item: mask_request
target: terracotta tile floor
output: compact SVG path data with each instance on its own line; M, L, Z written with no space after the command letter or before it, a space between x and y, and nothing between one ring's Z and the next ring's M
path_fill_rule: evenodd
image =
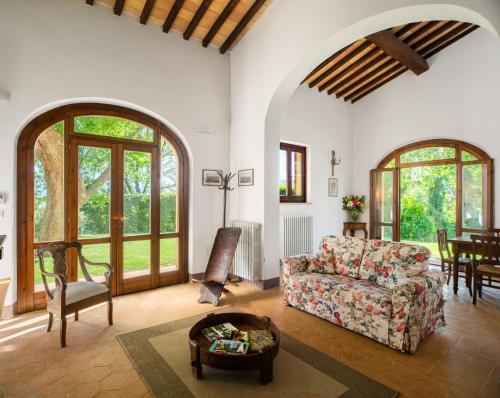
M338 360L401 392L403 397L500 397L500 295L487 290L475 308L467 291L461 286L458 297L451 295L446 287L446 314L448 326L426 339L416 355L408 355L393 350L364 337L292 308L282 305L278 288L262 292L246 284L229 287L231 293L224 298L223 305L234 305L251 312L270 316L283 331L309 344L317 346ZM115 326L107 327L105 304L81 313L79 322L68 321L68 348L59 349L58 321L51 333L46 333L47 315L45 311L38 311L0 322L0 384L7 386L7 397L147 397L149 393L115 338L119 334L209 311L212 306L196 304L199 286L186 284L115 298Z

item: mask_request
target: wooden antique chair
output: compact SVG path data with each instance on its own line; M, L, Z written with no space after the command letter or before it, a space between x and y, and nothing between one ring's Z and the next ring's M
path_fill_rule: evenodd
M218 229L207 267L202 281L195 281L201 283L199 303L209 302L218 307L220 297L224 290L224 286L228 279L228 275L230 270L241 233L241 229L236 227L227 227Z
M493 288L500 289L500 285L494 283L500 283L498 279L500 276L500 236L495 236L491 235L471 235L471 239L473 243L473 273L474 277L473 300L473 304L476 305L477 295L482 298L483 277L488 277L489 283L485 286ZM496 280L491 278L497 278Z
M441 269L443 272L447 272L448 275L447 284L449 284L451 277L451 273L454 262L454 258L450 250L448 243L448 232L447 228L441 228L437 230L438 243L438 247L440 255L441 261ZM459 257L459 277L461 272L465 272L466 285L469 289L469 292L472 297L472 266L473 260L469 258L463 257Z
M109 325L113 325L112 314L113 310L111 286L111 278L113 273L113 269L108 263L95 263L88 260L82 255L82 245L78 242L55 242L38 249L37 253L39 260L43 283L46 293L47 305L47 309L49 313L49 320L47 332L51 331L54 315L58 315L61 320L60 339L61 347L66 347L66 316L72 313L75 313L75 321L78 321L78 311L105 301L108 303L108 319ZM76 248L78 256L78 261L82 270L85 281L72 282L67 282L67 276L66 253L69 248ZM104 276L105 278L105 283L98 283L93 280L87 269L86 265L95 266L101 266L105 268ZM46 253L51 253L53 261L53 272L49 272L45 269L44 260ZM51 277L55 278L55 288L50 288L47 282L47 277Z

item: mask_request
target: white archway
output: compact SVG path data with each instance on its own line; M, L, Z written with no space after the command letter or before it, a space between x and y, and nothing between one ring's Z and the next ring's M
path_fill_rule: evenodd
M341 5L337 2L319 1L314 10L310 10L306 4L293 1L276 3L249 35L232 54L233 94L247 96L244 101L232 100L232 137L244 140L246 149L251 145L256 161L262 161L256 175L264 180L256 193L238 199L236 214L248 218L250 205L264 225L263 279L275 278L279 273L279 203L277 199L277 184L279 172L278 149L282 115L289 98L305 76L315 67L333 53L360 38L386 28L416 21L440 19L445 20L457 20L477 24L498 36L500 29L500 7L490 4L474 4L475 9L465 0L449 1L445 4L438 4L428 1L408 0L404 2L407 7L400 7L402 2L387 0L378 2L371 2L364 7ZM245 154L232 146L232 167L237 168L244 162ZM251 133L258 137L248 144L248 137L241 137ZM269 76L262 77L264 69L270 70ZM297 26L301 29L297 32L292 31ZM255 61L261 55L262 62ZM484 15L491 15L491 21ZM278 36L275 41L271 34Z

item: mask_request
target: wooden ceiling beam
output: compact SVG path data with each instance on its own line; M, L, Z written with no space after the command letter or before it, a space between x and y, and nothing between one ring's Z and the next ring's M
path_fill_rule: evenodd
M252 5L239 22L235 28L227 38L222 45L219 50L220 53L223 54L227 51L242 32L255 15L264 4L267 0L255 0Z
M414 23L409 23L399 30L395 32L394 32L398 38L400 38L405 35L415 27L421 23L419 22L412 22Z
M146 24L148 20L155 3L155 0L146 0L146 1L140 16L140 23L144 25Z
M402 74L408 70L408 68L404 67L403 69L396 71L391 75L387 76L385 79L380 81L376 84L367 90L368 91L363 92L356 97L352 97L351 103L354 103L358 101L379 88L391 81Z
M341 61L335 63L319 76L309 83L309 86L312 87L322 82L322 81L333 73L336 72L355 57L364 51L366 51L373 44L368 41L365 41L360 45L352 51L339 60ZM323 91L325 87L321 85L318 91Z
M175 0L175 1L171 8L163 25L163 32L168 33L172 26L176 18L184 3L184 0Z
M379 48L396 60L397 60L410 69L417 75L420 75L429 69L428 62L416 52L407 44L397 38L391 30L385 30L368 36L367 39L373 43Z
M389 58L376 68L371 71L363 76L361 76L356 80L349 84L336 94L336 97L339 98L348 95L353 92L357 92L374 80L378 80L378 77L389 71L402 65L399 62L391 58Z
M416 47L416 51L422 54L429 52L438 47L445 42L451 38L459 34L468 29L472 25L468 24L461 24L440 37L423 44L419 47Z
M225 7L212 26L209 31L204 38L202 42L203 47L207 47L213 39L223 25L234 9L239 2L239 0L230 0Z
M438 46L436 46L432 49L429 49L428 52L424 53L423 56L427 59L431 57L440 51L459 40L470 33L479 28L479 26L477 25L469 25L467 29L466 29L460 33L453 37L451 37L444 41L440 42Z
M114 14L120 16L123 10L124 5L125 1L126 0L116 0L114 5L113 10Z
M436 37L442 34L448 30L454 27L456 25L461 23L459 22L453 21L449 21L444 24L438 28L434 30L427 35L417 40L418 41L408 42L408 43L411 47L417 51L422 45L424 45L430 41L431 41Z
M182 37L186 40L190 40L189 39L195 30L201 20L210 6L213 0L203 0L196 11L188 26L184 32Z
M328 95L332 94L341 88L347 85L352 85L358 80L358 76L362 77L364 73L377 66L380 62L384 61L383 65L389 61L395 61L386 54L381 54L377 57L376 57L354 74L350 75L347 79L343 79L333 86L328 89Z
M411 43L424 37L438 24L441 22L439 21L430 21L422 26L418 29L413 32L409 35L402 39L406 44L411 45Z
M366 56L361 58L357 61L352 64L347 68L339 74L330 79L318 88L321 90L328 89L328 94L330 94L347 83L350 79L354 78L354 74L358 72L363 72L369 69L384 59L389 58L386 54L382 52L377 48L369 52ZM378 53L378 55L373 58L373 54L374 55ZM333 82L336 85L332 86Z
M319 72L330 63L344 51L347 49L345 47L339 50L329 57L319 65L310 73L309 73L306 77L301 83L301 84L309 80L310 79ZM312 87L311 85L308 86Z

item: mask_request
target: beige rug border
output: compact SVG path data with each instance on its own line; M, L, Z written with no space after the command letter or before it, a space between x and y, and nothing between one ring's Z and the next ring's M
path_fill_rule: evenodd
M200 314L116 336L122 347L153 396L159 398L196 398L164 360L149 341L148 339L164 334L189 327L209 313L230 312L244 312L236 308L224 308L205 312ZM282 332L280 340L280 347L349 388L342 396L346 398L357 397L390 398L397 397L399 393L351 368L344 364L306 344Z

